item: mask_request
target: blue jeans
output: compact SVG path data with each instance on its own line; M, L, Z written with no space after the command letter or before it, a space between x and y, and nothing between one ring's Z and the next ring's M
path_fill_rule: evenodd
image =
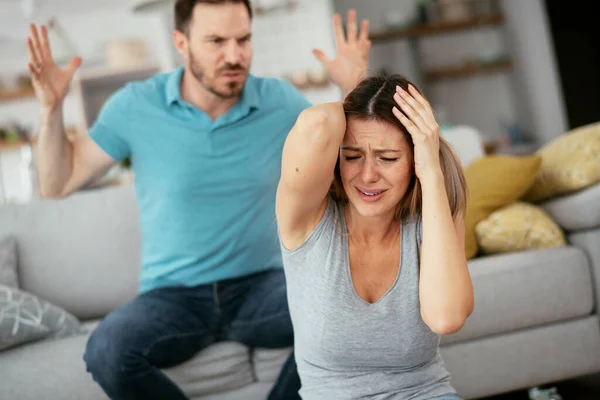
M428 399L429 400L463 400L459 396L453 393L449 393L444 395L438 396Z
M293 346L293 330L287 303L285 277L282 270L272 270L242 278L194 287L176 287L156 289L143 294L109 314L90 336L84 357L88 371L111 399L187 399L184 394L160 369L177 365L193 357L197 352L214 343L227 340L239 342L251 347L278 348ZM274 387L268 399L299 399L300 382L292 354L286 362Z

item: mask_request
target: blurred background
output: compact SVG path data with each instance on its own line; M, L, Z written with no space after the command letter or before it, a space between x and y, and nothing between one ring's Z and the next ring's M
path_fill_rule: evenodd
M462 337L447 339L446 354L466 394L498 395L494 400L560 400L551 390L525 391L533 383L556 382L564 399L600 399L600 377L586 375L600 371L598 322L600 275L600 167L600 27L592 2L556 0L254 0L252 73L289 80L314 103L341 100L342 93L330 80L310 51L318 47L331 57L335 53L331 17L355 8L359 18L369 19L372 45L369 74L401 73L418 84L432 104L443 133L482 142L464 164L483 155L542 155L540 171L548 176L577 182L530 199L532 204L512 204L521 198L501 185L514 178L494 171L469 187L486 199L504 198L488 207L476 233L483 255L470 263L479 307ZM113 199L113 191L82 196L74 200L38 202L35 152L40 112L28 75L26 43L30 22L47 25L53 54L58 64L66 65L74 55L84 58L64 104L64 118L69 138L87 134L105 100L126 83L176 68L182 62L172 44L174 0L0 0L0 204L8 204L0 215L0 233L15 231L19 236L19 260L23 287L67 308L84 321L100 316L99 307L109 308L128 297L136 285L136 250L137 224L133 202ZM23 383L15 391L36 387L37 375L21 374L16 360L29 371L31 365L42 365L32 349L31 356L15 351L3 361ZM127 163L121 163L81 191L132 183L132 173ZM57 369L56 386L79 379L90 390L98 390L79 365ZM78 344L70 354L57 346L45 359L59 353L81 361ZM545 199L544 213L530 205ZM94 232L85 247L82 232ZM542 185L541 173L531 179ZM460 349L466 337L471 347ZM92 305L92 314L79 304ZM590 128L566 135L589 124ZM465 156L471 147L459 148ZM515 365L514 371L506 371L506 365Z
M253 73L289 79L314 102L338 100L341 93L331 84L310 51L317 46L332 55L335 49L331 29L331 13L356 8L359 17L370 19L373 44L370 67L372 73L401 73L418 83L433 103L441 126L468 125L479 130L485 139L487 150L520 153L530 152L569 129L599 120L600 112L596 100L600 87L599 27L592 19L591 3L549 0L255 0ZM38 123L38 107L29 83L25 42L29 22L48 24L53 55L60 64L77 55L83 56L83 62L66 102L64 116L68 131L73 135L83 132L92 124L100 107L109 95L129 80L142 79L156 72L169 70L181 62L171 43L172 19L172 1L142 0L0 0L0 198L2 202L26 202L37 194L28 166L34 163L29 142L35 136Z

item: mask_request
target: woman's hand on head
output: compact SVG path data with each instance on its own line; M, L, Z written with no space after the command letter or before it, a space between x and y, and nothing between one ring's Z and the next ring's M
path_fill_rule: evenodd
M441 169L439 155L439 126L434 116L433 111L428 101L410 84L408 92L397 86L394 98L399 107L394 107L393 112L400 122L404 125L411 136L414 146L414 155L415 173L421 182L433 179L435 180L441 176Z

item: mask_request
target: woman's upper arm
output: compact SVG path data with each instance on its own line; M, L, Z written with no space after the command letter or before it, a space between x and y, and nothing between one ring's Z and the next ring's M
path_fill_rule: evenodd
M464 217L463 213L459 213L458 215L454 217L454 225L458 243L459 249L462 249L464 255L465 249L465 224ZM466 254L465 257L466 259Z
M345 132L345 117L341 103L327 103L310 107L302 112L287 138L283 149L281 178L278 186L276 204L276 212L280 234L284 247L291 250L301 245L315 227L325 211L327 203L327 198L339 152L339 148Z

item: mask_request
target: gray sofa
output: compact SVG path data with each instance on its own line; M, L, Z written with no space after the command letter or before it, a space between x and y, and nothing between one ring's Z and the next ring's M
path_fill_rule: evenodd
M581 192L546 203L544 207L568 233L569 246L557 249L521 252L473 259L469 263L475 290L475 309L462 331L442 338L442 354L459 394L468 399L476 398L593 373L600 371L600 331L598 290L600 283L600 184ZM37 201L27 204L0 207L0 234L14 234L18 243L20 287L67 310L84 322L89 332L107 313L136 295L140 246L137 211L133 186L126 186L79 192L66 199ZM97 400L106 398L86 371L82 358L87 335L35 342L0 352L0 399L7 400ZM222 343L210 347L185 364L165 371L192 399L265 399L290 349L275 350L251 349L235 343Z

